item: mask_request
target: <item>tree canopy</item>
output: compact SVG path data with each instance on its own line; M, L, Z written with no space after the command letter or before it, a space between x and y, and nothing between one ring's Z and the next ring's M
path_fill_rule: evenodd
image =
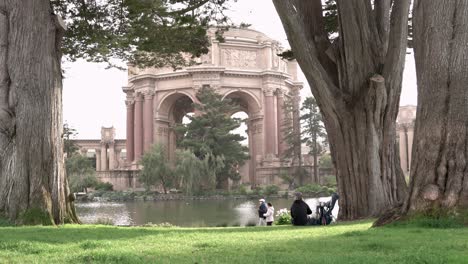
M220 26L227 25L227 18L224 13L227 8L227 0L102 0L50 0L51 4L55 13L62 17L66 23L67 27L62 45L62 50L66 58L73 60L80 58L95 62L106 62L113 65L112 59L120 59L143 66L156 67L171 66L176 67L193 64L193 59L208 51L209 41L206 34L209 26Z

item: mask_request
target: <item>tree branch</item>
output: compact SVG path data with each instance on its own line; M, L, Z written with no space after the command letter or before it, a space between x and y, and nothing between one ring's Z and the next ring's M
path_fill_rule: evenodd
M282 22L288 37L288 39L297 59L307 78L311 86L312 92L316 98L325 104L328 104L333 107L340 101L344 101L347 97L336 85L318 59L318 55L319 51L315 43L307 33L310 28L305 26L303 20L298 12L299 6L294 5L292 0L273 0L273 2Z
M0 12L0 133L8 136L11 134L13 125L13 114L10 108L9 99L10 85L10 81L7 62L8 58L8 40L9 24L8 17L5 10L0 10L5 12Z
M167 12L164 14L171 15L181 15L186 13L197 9L201 7L210 1L211 0L203 0L193 5L190 5L186 8L173 11L169 12Z
M396 0L394 3L391 18L390 30L388 48L386 56L385 63L383 71L383 76L387 81L390 80L390 76L399 76L400 80L398 82L398 86L401 82L402 74L404 68L404 64L406 53L409 9L410 5L410 0ZM389 85L386 89L391 89L393 85Z
M372 8L369 1L355 0L337 0L337 4L339 21L339 28L340 58L341 62L339 64L341 86L346 88L350 94L358 94L362 88L368 86L361 81L368 79L370 75L376 73L378 66L381 62L379 55L381 55L381 47L380 40L372 13Z
M374 4L375 6L375 14L374 14L380 39L383 47L383 54L386 54L388 46L389 35L390 29L390 14L391 0L375 0Z

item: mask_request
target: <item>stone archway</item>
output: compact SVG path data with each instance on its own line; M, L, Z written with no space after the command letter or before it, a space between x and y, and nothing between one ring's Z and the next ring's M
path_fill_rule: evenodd
M260 32L249 29L231 29L224 34L225 41L221 43L217 41L213 30L208 31L211 44L209 53L201 57L199 65L175 71L169 68L141 69L129 65L129 83L123 90L127 96L127 169L139 170L138 161L142 153L154 143L161 143L169 146L170 152L175 149L175 136L171 133L173 124L180 122L183 115L190 111L191 102L195 102L197 91L204 86L210 86L225 97L230 98L239 104L239 108L248 114L248 124L249 143L251 155L249 175L243 178L252 185L283 184L275 175L281 166L280 158L285 148L281 125L284 119L283 105L285 97L290 97L298 102L302 83L297 81L297 62L284 60L275 55L281 52L279 43Z
M193 103L197 100L195 96L189 93L176 92L174 93L169 93L160 99L155 110L156 115L153 124L155 128L155 136L154 134L155 141L165 146L170 160L174 159L174 155L176 150L177 144L176 145L177 137L174 128L177 124L181 124L184 116L189 113L194 113Z

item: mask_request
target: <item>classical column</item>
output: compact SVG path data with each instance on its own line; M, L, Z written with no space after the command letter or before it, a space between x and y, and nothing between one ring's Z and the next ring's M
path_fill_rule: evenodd
M115 145L114 143L110 143L109 146L109 170L114 170L115 168Z
M284 102L284 94L282 90L278 89L277 92L277 124L278 146L278 156L281 158L287 148L287 143L285 139L284 130L285 115Z
M268 89L264 91L265 107L265 145L266 155L274 155L275 153L275 146L276 142L275 135L275 120L274 101L274 97L273 90L269 89Z
M400 164L402 169L404 173L408 172L408 166L407 159L408 161L407 150L407 144L405 127L402 125L398 125L397 129L399 134L399 148Z
M411 166L412 150L413 141L414 131L414 124L412 123L407 125L407 144L408 166L409 171L411 170Z
M107 149L106 144L103 143L101 146L101 169L102 171L106 171L108 170L107 157Z
M143 100L142 95L138 94L135 99L135 116L134 137L134 160L138 161L142 154L143 148L143 103L142 105Z
M148 151L150 148L153 142L153 113L152 109L153 101L153 94L152 92L148 92L144 94L144 119L143 123L144 131L144 151Z
M126 159L128 163L131 163L134 159L134 107L135 105L133 100L128 100L126 101L127 113L127 118L126 131L127 135L126 144L126 148L127 154Z
M95 155L96 161L96 171L101 171L101 149L95 149L96 157Z

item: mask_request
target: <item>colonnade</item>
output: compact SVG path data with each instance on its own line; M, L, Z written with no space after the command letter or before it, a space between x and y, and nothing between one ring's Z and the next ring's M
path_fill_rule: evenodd
M138 93L132 98L128 97L126 101L127 113L127 139L126 143L127 155L127 162L131 163L140 159L144 152L148 150L153 143L153 103L154 93L148 91L144 93Z

